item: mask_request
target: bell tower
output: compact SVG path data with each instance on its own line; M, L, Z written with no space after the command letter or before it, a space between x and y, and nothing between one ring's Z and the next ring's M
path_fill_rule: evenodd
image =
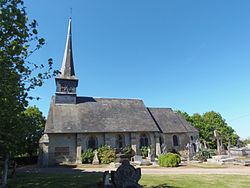
M64 56L62 63L62 68L61 66L60 74L55 78L56 84L56 92L55 103L72 104L76 104L76 97L77 97L76 93L76 89L78 85L78 80L75 75L73 59L72 43L71 28L71 18L69 21L67 37L65 49Z

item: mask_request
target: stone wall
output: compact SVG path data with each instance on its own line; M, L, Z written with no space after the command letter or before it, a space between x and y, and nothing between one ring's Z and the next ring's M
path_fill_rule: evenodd
M73 134L48 134L49 138L49 146L48 150L49 158L49 165L53 165L59 163L65 163L63 162L70 163L75 163L76 159L76 134L72 133Z
M88 149L88 139L92 136L96 139L97 143L96 148L97 148L104 144L110 145L113 148L117 148L117 136L120 134L124 136L124 146L131 146L135 153L135 154L140 155L140 137L142 133L80 133L64 134L48 134L49 138L48 149L48 164L51 165L58 163L81 163L81 155L83 151ZM193 139L193 144L198 138L198 133L186 133L168 134L148 132L144 134L148 137L148 143L151 148L151 152L154 156L161 154L161 145L165 144L167 152L174 150L178 151L186 149L186 145L191 142L191 135ZM176 135L178 139L178 146L173 146L173 136Z
M198 133L178 133L172 134L166 133L161 135L164 141L163 141L166 146L168 152L174 150L178 151L186 149L186 145L191 142L195 143L195 142L199 137ZM178 146L174 146L173 140L173 136L176 135L178 139ZM191 141L191 136L193 137L193 141Z

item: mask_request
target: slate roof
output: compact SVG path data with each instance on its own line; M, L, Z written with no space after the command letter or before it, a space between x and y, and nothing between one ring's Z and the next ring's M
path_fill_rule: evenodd
M81 97L77 97L77 104L59 104L54 102L54 98L53 96L45 129L45 133L74 133L97 132L158 132L159 130L156 125L149 112L145 106L142 100L134 99L111 99L101 98Z
M148 108L149 111L152 117L159 128L161 132L166 133L179 133L194 132L198 132L198 130L196 129L179 114L175 112L170 108Z

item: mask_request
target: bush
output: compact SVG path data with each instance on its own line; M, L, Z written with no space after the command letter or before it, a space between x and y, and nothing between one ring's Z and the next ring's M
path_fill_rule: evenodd
M82 163L92 163L92 161L94 156L93 149L89 148L91 149L88 149L82 153L81 158L82 159Z
M208 149L202 148L199 152L198 151L194 157L195 160L203 161L207 161L207 159L212 157L212 156L216 155L216 151L213 149Z
M142 146L140 150L141 152L142 158L144 158L145 159L148 155L148 147L144 146Z
M133 151L131 147L132 146L126 146L122 149L122 153L129 157L131 157L133 155Z
M116 157L115 150L106 145L101 146L98 150L98 157L101 163L104 164L108 164L115 161Z
M166 153L168 154L163 154L159 156L159 165L163 167L177 167L181 161L180 156L178 154L170 153Z

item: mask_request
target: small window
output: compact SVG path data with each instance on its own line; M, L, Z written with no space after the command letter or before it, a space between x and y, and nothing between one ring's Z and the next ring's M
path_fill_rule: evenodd
M88 140L88 148L97 149L98 146L97 139L95 136L90 136Z
M173 135L173 146L179 146L179 144L178 137L175 135Z
M145 146L146 147L150 146L149 145L148 138L146 134L142 134L140 138L140 148Z
M193 137L193 136L190 137L191 139L192 142L194 140Z

